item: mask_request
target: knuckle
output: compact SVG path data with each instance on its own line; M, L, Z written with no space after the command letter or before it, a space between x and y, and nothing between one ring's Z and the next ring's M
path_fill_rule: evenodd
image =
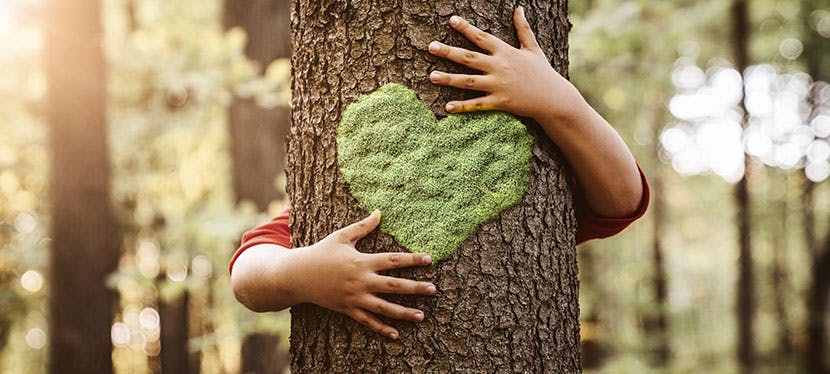
M475 77L470 76L465 78L463 84L464 82L464 86L470 88L475 87L476 83L476 81Z
M464 64L470 64L475 61L476 57L475 53L471 51L467 51L463 53L461 57Z
M397 253L393 253L388 256L388 261L390 265L395 266L399 265L401 262L401 255Z
M402 286L401 281L397 279L392 279L388 281L387 282L387 287L391 290L395 291L400 289Z
M377 303L374 308L375 311L379 314L386 314L387 310L386 306L382 303Z

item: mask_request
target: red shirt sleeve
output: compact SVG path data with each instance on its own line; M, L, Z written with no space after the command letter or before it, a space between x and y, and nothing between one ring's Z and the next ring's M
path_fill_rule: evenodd
M584 195L576 180L573 181L574 185L573 192L575 216L577 221L576 244L580 244L591 239L604 238L612 236L622 231L632 223L644 215L647 209L650 198L650 189L645 175L639 165L637 165L643 187L643 195L638 209L628 217L618 218L604 217L596 213L590 208Z
M572 182L574 186L573 191L575 215L577 220L576 243L579 244L592 239L609 237L620 232L632 223L644 215L648 206L650 193L648 184L645 176L638 164L638 168L643 185L643 196L639 208L630 217L618 218L603 217L591 210L576 180ZM229 272L231 271L235 260L245 250L255 245L262 244L276 244L290 249L289 213L290 205L284 208L282 212L270 221L247 232L243 235L241 244L234 254L229 265Z
M240 247L234 253L229 264L229 273L231 272L235 261L242 252L255 245L262 244L274 244L282 246L286 248L290 248L289 213L290 205L287 205L279 214L270 221L247 232L243 235Z

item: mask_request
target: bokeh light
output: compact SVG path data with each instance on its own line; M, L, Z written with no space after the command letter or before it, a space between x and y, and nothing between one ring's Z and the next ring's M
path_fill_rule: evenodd
M21 287L32 294L41 290L44 284L44 279L42 275L38 272L34 270L28 270L21 276L20 281Z
M41 349L45 346L47 342L47 338L46 333L41 329L36 327L28 330L25 339L27 344L30 348L37 349Z

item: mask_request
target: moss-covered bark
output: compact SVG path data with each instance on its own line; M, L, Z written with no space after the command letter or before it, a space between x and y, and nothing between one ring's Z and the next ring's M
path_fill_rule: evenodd
M535 139L530 186L521 203L482 225L456 252L432 268L398 271L397 275L435 282L439 291L436 297L396 297L395 301L423 309L427 319L418 325L392 320L402 335L398 341L391 341L366 329L346 317L312 305L299 305L292 308L292 372L579 372L578 280L574 242L575 223L566 172L554 147L535 123L526 122ZM436 114L443 115L443 105L449 100L476 94L434 85L426 79L430 70L461 71L460 67L430 56L426 48L431 39L473 48L446 23L450 15L457 14L516 46L512 22L513 1L408 1L372 0L361 2L297 0L292 9L293 122L288 142L288 191L293 206L291 224L293 247L312 244L335 230L364 216L337 169L335 131L343 110L361 94L369 93L386 83L397 82L414 89ZM557 70L566 75L568 21L566 0L523 4L541 45ZM363 252L403 251L389 235L374 233L357 244Z

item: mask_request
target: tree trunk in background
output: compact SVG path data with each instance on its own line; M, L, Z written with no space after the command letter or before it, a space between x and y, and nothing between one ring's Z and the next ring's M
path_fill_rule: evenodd
M270 334L256 333L248 336L244 341L241 348L242 366L240 372L244 374L246 373L267 374L276 374L283 373L288 366L289 362L288 352L279 345L282 339L278 335Z
M745 155L745 172L734 188L738 231L739 256L738 261L738 281L736 293L736 310L738 326L737 347L737 357L742 371L747 373L754 372L757 363L754 343L755 291L751 245L751 206L748 182L750 171L750 160ZM748 44L750 31L747 0L734 0L731 11L732 23L733 51L736 69L742 74L749 65L749 57ZM746 109L742 100L741 104L744 114ZM744 115L744 127L746 124L746 114Z
M163 373L188 373L192 371L189 368L189 359L190 359L188 342L189 338L188 307L188 292L185 290L179 295L169 300L165 300L159 299L160 333L160 341L161 345L160 360L161 368Z
M582 244L578 250L579 280L582 305L587 306L587 310L581 309L580 342L582 368L586 370L595 370L601 368L613 353L606 334L608 330L607 325L601 319L601 312L607 311L606 307L609 295L599 275L602 274L602 263L599 263L600 259L595 253L596 249L589 244Z
M260 211L265 210L271 201L283 199L284 195L276 186L275 178L284 171L285 155L285 139L290 123L290 110L286 105L271 109L260 108L252 99L234 98L229 110L229 120L231 144L233 183L238 202L244 200L253 201ZM291 53L289 21L290 0L224 0L223 24L225 28L240 27L244 29L247 35L246 56L260 65L263 70L273 61L278 58L289 58Z
M805 193L803 198L805 243L810 254L811 262L811 283L808 295L808 303L807 329L808 339L805 352L807 368L812 373L830 373L827 328L827 318L830 306L830 271L830 228L825 235L823 248L819 246L815 228L815 209L814 194L815 184L804 177L804 184ZM804 52L802 56L808 71L815 83L811 89L810 100L812 108L811 119L818 115L819 107L819 93L830 79L830 40L821 36L805 21L803 27ZM815 9L826 9L830 4L825 0L802 0L801 5L802 20L808 20Z
M117 229L111 210L109 191L110 165L107 142L106 109L106 70L101 45L103 41L98 1L63 0L46 2L44 59L48 90L46 100L47 119L50 129L50 146L51 152L50 181L51 205L50 314L49 371L53 373L112 373L110 330L118 295L106 286L106 277L116 269L120 251Z
M791 330L789 317L787 311L787 299L791 291L788 286L787 270L788 264L786 251L788 247L789 193L789 173L775 173L777 179L782 178L784 183L779 184L780 188L772 187L769 201L777 202L773 205L774 212L771 217L778 217L774 221L773 226L770 230L772 236L771 240L773 257L771 280L774 295L775 315L778 322L778 352L789 360L792 353Z
M653 167L651 171L651 218L653 235L652 240L652 252L653 268L652 273L655 308L647 317L649 334L653 337L651 353L657 367L668 367L671 355L667 313L667 297L668 283L665 265L663 245L663 234L667 218L666 214L663 170L664 166L659 160L660 145L659 138L660 132L664 122L665 110L661 105L653 105L650 110L656 115L653 124L654 143L651 149L651 160Z
M396 342L365 329L348 317L305 303L292 308L291 372L536 372L565 373L580 372L577 268L574 244L575 222L566 172L560 156L536 123L527 123L534 138L531 184L521 203L482 225L454 254L432 267L389 272L394 275L434 282L439 290L436 297L393 297L395 301L425 310L426 320L417 325L394 321L401 334ZM443 115L443 106L450 98L471 97L474 93L435 86L426 79L430 69L461 71L460 67L428 55L427 45L432 39L472 48L471 44L448 26L449 15L456 14L516 46L512 17L515 1L484 1L371 0L363 2L297 0L292 8L293 56L293 118L288 147L288 191L292 204L292 246L297 247L313 244L331 232L368 214L359 210L337 168L335 130L343 110L361 94L369 93L387 82L398 82L414 89L433 111ZM567 1L524 3L528 18L553 66L564 75L567 71ZM362 252L403 251L389 235L374 232L357 244Z

